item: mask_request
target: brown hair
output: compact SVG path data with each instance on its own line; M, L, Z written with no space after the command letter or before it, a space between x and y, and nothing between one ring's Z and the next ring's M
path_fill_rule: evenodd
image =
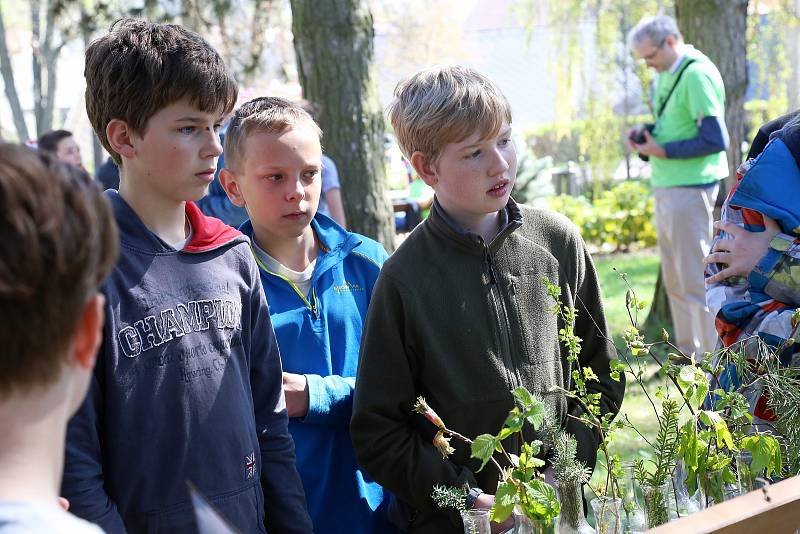
M321 131L310 115L299 104L283 98L275 97L260 97L243 104L236 112L230 122L225 135L224 155L226 168L235 172L240 172L245 157L244 150L244 143L248 136L255 132L281 133L300 123L306 122L317 135L321 136Z
M111 148L106 135L106 127L113 118L124 121L135 134L143 135L146 131L148 120L161 109L183 98L188 98L191 104L206 112L219 111L225 115L234 107L238 92L235 81L218 53L199 35L179 25L154 23L141 19L121 19L112 24L109 33L93 41L86 50L84 75L86 79L86 109L91 123L101 142L117 164L121 164L121 157Z
M58 378L62 368L61 362L86 304L113 267L118 251L116 227L109 205L94 181L82 170L58 161L54 156L17 145L0 143L0 346L0 398L17 390L26 391L35 386L49 384Z
M37 142L37 149L43 150L55 153L57 151L59 142L65 139L73 136L72 132L65 130L56 130L47 132L40 137Z
M406 157L410 160L413 153L418 151L426 155L429 160L435 160L444 146L449 143L461 141L478 131L484 138L488 138L498 133L504 121L510 124L512 120L510 105L498 87L489 79L473 69L459 66L449 66L426 69L399 83L394 92L395 99L389 106L388 112L398 144Z

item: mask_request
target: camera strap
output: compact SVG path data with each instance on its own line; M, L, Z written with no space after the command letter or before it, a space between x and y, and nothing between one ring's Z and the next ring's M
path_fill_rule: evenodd
M682 64L678 72L676 79L666 97L663 101L657 108L655 111L655 116L656 122L660 117L673 93L679 83L682 76L684 72L690 65L696 61L694 58L690 58Z

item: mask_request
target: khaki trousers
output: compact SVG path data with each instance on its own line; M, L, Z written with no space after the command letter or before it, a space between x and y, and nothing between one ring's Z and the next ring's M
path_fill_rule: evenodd
M717 341L717 333L714 326L714 318L706 306L703 259L709 252L712 234L713 210L719 188L719 184L706 187L675 187L654 189L657 238L665 287L669 300L675 333L675 344L687 355L694 353L701 356L704 351L713 351Z

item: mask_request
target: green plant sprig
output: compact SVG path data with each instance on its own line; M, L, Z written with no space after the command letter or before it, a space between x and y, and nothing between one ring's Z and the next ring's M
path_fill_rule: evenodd
M422 397L418 398L413 410L423 415L439 429L434 439L434 445L445 458L455 451L448 443L452 437L470 445L471 457L481 461L479 472L491 461L498 471L499 481L495 495L495 502L490 512L491 521L501 523L509 517L515 506L519 506L528 518L542 520L551 520L559 514L560 506L554 489L542 479L539 469L545 465L545 461L539 458L542 442L537 440L522 445L519 455L508 453L501 442L514 434L521 432L526 423L539 432L545 425L545 420L550 414L543 400L523 387L519 387L512 391L516 405L509 413L503 426L497 435L483 434L471 439L447 427L435 411L430 408ZM504 469L494 457L495 452L500 452L511 466ZM437 498L444 503L443 492L434 488ZM448 495L447 503L451 502Z

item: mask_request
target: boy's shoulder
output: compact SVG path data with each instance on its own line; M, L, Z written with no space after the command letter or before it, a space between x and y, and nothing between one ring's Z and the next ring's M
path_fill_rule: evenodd
M352 232L347 233L359 242L353 249L352 252L355 256L373 264L380 268L389 256L382 244L364 235Z
M518 204L517 206L522 216L523 223L519 230L520 234L532 239L535 243L546 248L556 256L564 249L564 245L581 239L580 230L571 220L562 214L548 209L539 208Z
M200 254L221 249L223 253L231 249L242 249L236 245L249 245L249 239L240 232L218 219L206 215L192 202L186 202L186 216L192 231L189 241L181 252L193 254ZM147 228L138 215L115 190L107 190L105 194L111 205L119 233L121 247L120 254L124 256L128 250L140 253L158 255L169 253L176 253L175 249L166 244ZM231 252L236 255L242 252Z
M329 248L343 247L348 250L348 255L359 261L364 261L380 268L388 257L386 250L380 243L364 235L344 229L326 215L317 212L312 223L313 228L325 245Z

